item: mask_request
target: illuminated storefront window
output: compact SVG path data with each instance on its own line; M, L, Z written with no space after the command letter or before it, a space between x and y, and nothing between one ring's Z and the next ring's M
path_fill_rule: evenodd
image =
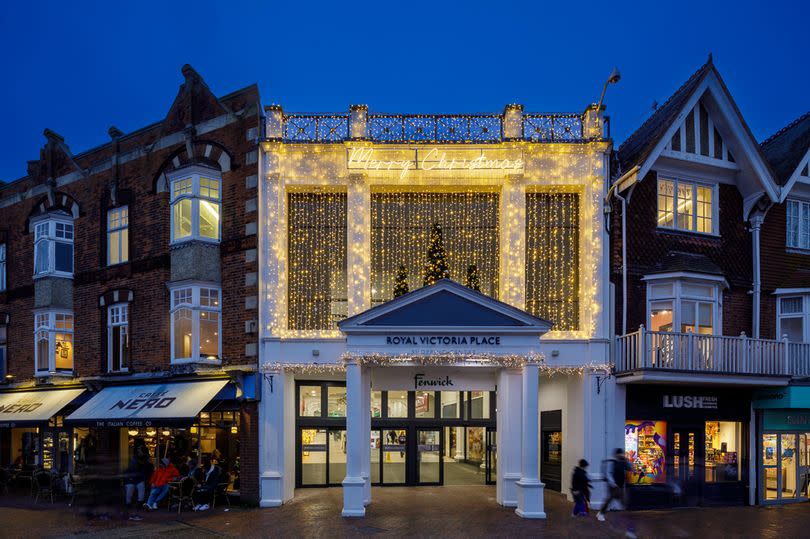
M705 462L706 482L722 482L739 481L741 476L739 452L742 441L742 424L738 422L718 421L707 421L705 425L706 429L705 436Z
M666 473L666 447L667 423L663 421L639 420L627 420L625 426L625 450L626 456L633 469L629 474L629 484L642 484L665 483L667 478Z

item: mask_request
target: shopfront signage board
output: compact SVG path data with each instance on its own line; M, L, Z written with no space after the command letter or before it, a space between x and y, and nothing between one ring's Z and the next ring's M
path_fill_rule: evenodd
M84 388L63 390L11 392L0 394L0 426L9 427L48 420L86 390Z

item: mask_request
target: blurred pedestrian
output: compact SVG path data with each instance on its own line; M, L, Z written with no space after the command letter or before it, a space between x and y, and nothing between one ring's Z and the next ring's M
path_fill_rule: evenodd
M585 459L581 459L578 464L573 470L571 482L571 489L574 500L573 516L588 516L588 507L590 500L590 495L591 483L587 474L587 468L589 464Z
M597 514L598 521L605 521L605 514L614 500L621 504L623 509L626 508L626 474L633 470L626 457L622 448L615 449L613 457L607 461L606 479L608 484L608 495L600 510ZM637 537L631 526L627 527L626 537L631 538Z

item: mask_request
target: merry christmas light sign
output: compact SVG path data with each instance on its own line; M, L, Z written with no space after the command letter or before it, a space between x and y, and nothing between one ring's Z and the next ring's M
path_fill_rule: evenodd
M347 155L347 168L351 170L380 171L399 171L400 178L404 179L410 170L437 171L501 171L513 173L523 172L524 162L522 151L509 149L466 148L446 150L434 147L422 149L381 149L364 147L349 149Z

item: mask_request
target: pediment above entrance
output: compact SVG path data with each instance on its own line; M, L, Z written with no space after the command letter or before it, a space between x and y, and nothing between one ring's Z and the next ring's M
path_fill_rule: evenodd
M339 327L344 334L383 333L399 334L428 332L449 333L467 333L474 329L496 333L516 333L540 336L551 328L552 323L542 319L448 279L442 279L435 284L421 288L340 322Z

